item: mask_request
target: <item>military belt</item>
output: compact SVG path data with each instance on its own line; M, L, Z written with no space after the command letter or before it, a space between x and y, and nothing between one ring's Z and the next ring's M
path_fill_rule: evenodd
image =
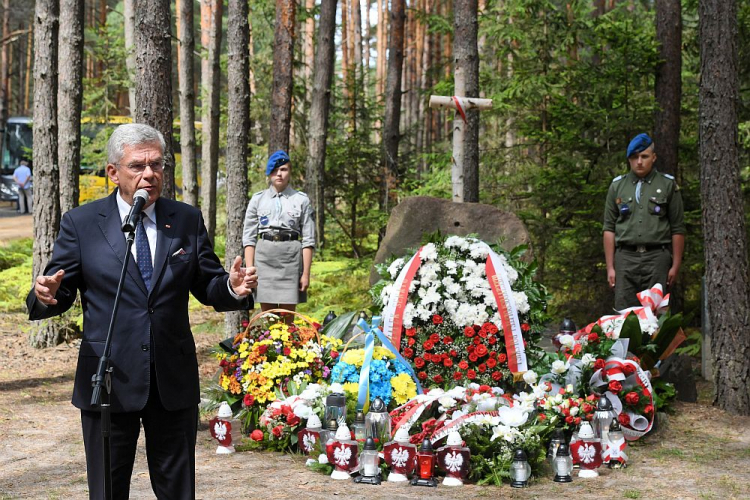
M272 241L295 241L299 239L299 234L295 232L283 232L265 232L260 234L260 236L263 240Z
M617 246L620 249L630 251L632 252L643 253L659 249L669 248L669 245L664 244L650 245L630 245L622 244Z

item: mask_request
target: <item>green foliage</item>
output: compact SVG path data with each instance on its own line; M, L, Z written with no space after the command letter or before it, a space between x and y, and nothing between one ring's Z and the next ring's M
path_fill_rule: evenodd
M654 405L657 411L672 413L674 410L673 405L676 399L676 390L673 384L666 382L660 378L655 378L652 382L654 401Z
M341 258L336 260L324 261L314 261L311 272L311 282L308 294L308 303L300 304L297 310L321 322L330 310L339 315L349 311L359 311L368 309L371 303L368 299L370 260L366 259L361 260Z
M676 349L675 353L679 355L685 354L693 357L697 357L701 355L703 337L699 329L690 329L684 344Z
M32 286L32 239L15 240L6 245L0 245L0 312L15 312L26 311L25 299Z

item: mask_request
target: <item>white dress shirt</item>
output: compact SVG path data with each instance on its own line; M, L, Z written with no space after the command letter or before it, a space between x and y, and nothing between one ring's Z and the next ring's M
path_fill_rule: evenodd
M143 210L142 214L145 215L142 219L148 240L151 254L151 261L153 266L154 259L157 242L157 232L155 208L155 204L152 204ZM121 197L119 188L116 197L121 222L124 223L132 207ZM136 245L132 245L130 250L136 263L138 260ZM127 238L127 234L123 232L123 237Z

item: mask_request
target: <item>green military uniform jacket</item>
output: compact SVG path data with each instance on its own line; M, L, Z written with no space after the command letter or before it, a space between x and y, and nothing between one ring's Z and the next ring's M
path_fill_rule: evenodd
M615 245L670 245L674 234L684 234L685 230L682 198L677 184L673 176L653 170L643 179L640 194L640 202L636 202L636 189L640 179L632 172L616 177L610 185L605 205L603 230L615 233Z

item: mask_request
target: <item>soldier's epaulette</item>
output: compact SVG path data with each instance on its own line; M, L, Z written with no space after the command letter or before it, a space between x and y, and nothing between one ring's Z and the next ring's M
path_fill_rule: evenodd
M618 182L619 181L625 177L624 173L623 175L616 176L612 181L612 183Z

